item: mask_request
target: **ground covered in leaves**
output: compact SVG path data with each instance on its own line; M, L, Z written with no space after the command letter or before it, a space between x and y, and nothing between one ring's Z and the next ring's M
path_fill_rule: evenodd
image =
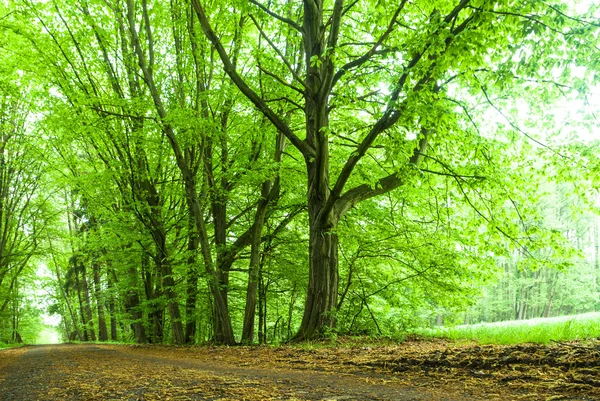
M51 346L33 346L0 351L0 400L9 400L308 400L435 400L439 401L484 400L600 400L600 341L557 343L545 346L529 344L508 346L463 344L439 340L430 341L418 340L395 344L357 342L343 340L335 344L318 344L276 347L187 347L67 344Z

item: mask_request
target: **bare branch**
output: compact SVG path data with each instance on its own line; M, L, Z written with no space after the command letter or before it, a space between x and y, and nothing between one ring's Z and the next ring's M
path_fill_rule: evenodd
M481 87L482 91L487 101L509 124L514 129L532 141L541 146L551 151L555 154L561 157L567 159L571 159L567 156L562 154L551 147L547 145L536 139L524 131L505 115L500 108L495 105L491 100L486 90L483 85Z
M291 99L285 96L282 96L284 97L269 99L265 99L265 103L281 101L285 101L293 105L298 109L301 110L303 110L303 106Z
M464 179L469 178L473 179L482 180L486 179L486 177L485 176L473 175L462 175L454 173L453 172L449 173L437 171L421 168L419 168L420 171L429 173L437 175L446 176Z
M301 26L295 22L288 18L286 18L277 14L255 0L249 0L249 2L255 5L261 9L266 13L271 16L289 25L296 30L301 33L303 33L303 30Z
M283 80L283 79L274 73L271 72L266 69L259 64L258 66L259 70L260 70L267 75L273 78L280 83L285 86L303 95L305 95L304 94L303 90L292 85Z

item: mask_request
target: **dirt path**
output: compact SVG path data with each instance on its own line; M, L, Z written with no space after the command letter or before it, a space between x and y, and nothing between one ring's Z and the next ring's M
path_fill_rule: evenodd
M431 400L415 390L385 382L381 379L323 372L265 369L254 366L238 367L222 363L218 360L184 360L171 356L167 348L161 347L149 352L144 348L92 345L61 345L57 346L33 346L18 350L4 351L2 356L10 361L0 371L0 399L5 400L216 400L413 400Z
M538 363L535 368L542 376L535 378L516 364L515 355L500 347L486 349L481 347L451 348L439 343L417 343L392 347L329 348L307 349L292 347L191 347L88 345L34 346L0 351L0 400L128 400L135 401L168 400L386 400L408 401L513 400L600 400L597 380L599 371L597 356L585 361L582 368L594 378L563 386L549 375L550 371ZM499 355L495 363L489 350L498 349L513 363L511 371L494 381L494 372L506 367ZM564 375L582 379L581 372L559 367ZM521 377L516 386L505 378L516 371ZM526 383L540 383L540 377L547 379L539 388ZM555 391L547 392L553 386Z

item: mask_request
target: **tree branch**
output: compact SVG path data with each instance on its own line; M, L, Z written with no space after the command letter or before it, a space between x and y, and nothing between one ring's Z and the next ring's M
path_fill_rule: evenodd
M400 177L398 173L394 173L378 180L373 188L367 184L360 185L349 190L336 201L334 205L334 212L337 218L339 218L352 207L358 203L365 200L388 192L399 187L405 183L404 177ZM421 129L422 136L417 147L414 150L413 154L410 158L408 164L417 167L422 157L425 153L428 144L428 140L431 130L425 129Z
M452 177L464 179L468 178L483 180L487 178L485 176L475 175L464 175L453 173L454 172L449 173L421 168L419 168L420 171L425 172L432 174Z
M541 146L551 151L555 154L561 157L567 159L571 159L567 156L562 154L551 147L547 145L536 139L524 131L518 126L509 119L491 100L486 90L482 84L481 89L489 105L493 108L508 122L511 127L532 141Z
M380 183L385 184L382 188L374 189L373 196L366 188L350 190L344 196L349 195L345 200L341 200L340 196L355 167L370 148L376 139L381 133L395 124L400 117L400 110L395 103L398 99L412 68L417 65L433 43L433 38L425 45L423 50L415 55L405 68L404 72L398 81L397 87L392 93L386 109L382 116L373 126L356 151L351 154L344 165L332 190L331 195L324 209L324 213L328 213L335 208L338 213L344 213L350 207L360 201L396 188L402 183L393 175L383 178ZM472 15L451 31L453 36L446 37L444 54L452 43L453 37L465 30L472 19ZM439 55L433 57L433 64L429 67L427 73L417 82L412 91L418 91L430 80L433 67L436 63L436 59ZM451 22L468 4L470 0L461 0L460 4L455 7L443 20L447 23ZM423 152L415 152L411 158L411 163L417 166ZM430 130L423 129L425 142L420 142L418 148L427 146L427 134ZM341 201L340 205L334 205L339 200ZM436 86L435 91L439 91L439 87ZM439 35L438 30L434 34ZM355 199L351 200L355 194ZM389 185L389 189L385 189Z
M277 47L269 38L265 33L256 20L252 14L249 14L249 16L261 34L268 43L275 51L284 63L296 81L298 81L306 90L308 87L304 81L296 72L292 67L291 64ZM287 86L289 86L303 94L303 92L292 86L288 84Z
M369 51L357 59L347 63L338 70L334 76L332 83L333 87L345 73L349 70L360 66L369 60L376 52L378 48L389 36L393 30L394 25L397 18L408 0L403 0L392 17L387 29L377 42L373 45Z
M301 33L303 33L303 30L301 26L295 22L288 18L286 18L277 14L255 0L249 0L250 3L255 5L269 15L289 25L296 30Z
M199 0L191 0L195 12L206 36L216 49L223 64L225 71L237 87L278 130L289 139L292 144L302 153L305 159L313 157L315 152L313 148L294 134L290 128L265 102L255 91L251 89L241 76L238 74L233 65L230 58L217 35L213 31L204 9Z
M343 8L344 0L336 0L334 4L333 13L332 11L331 20L332 20L331 27L327 43L329 49L332 50L337 46L342 15L343 15Z
M282 78L275 74L267 70L259 64L258 66L259 70L276 80L276 81L289 88L303 95L304 95L304 91L303 90L288 83L282 79ZM264 102L267 103L267 100L263 99Z

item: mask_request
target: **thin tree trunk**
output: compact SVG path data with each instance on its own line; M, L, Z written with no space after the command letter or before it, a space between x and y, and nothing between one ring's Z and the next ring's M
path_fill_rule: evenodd
M293 312L297 296L297 286L295 282L294 284L290 298L288 310L287 329L287 333L286 338L289 340L292 336L292 322Z
M125 298L125 309L131 316L132 321L131 326L137 343L147 343L148 340L143 322L143 314L141 310L140 299L137 287L136 286L137 276L138 272L132 264L128 271L130 282Z
M77 292L77 297L78 299L80 316L83 329L83 341L87 342L90 340L88 334L87 326L86 321L86 315L84 309L84 305L81 293L82 292L79 274L76 270L75 275L75 285Z
M264 181L261 187L261 198L258 203L252 228L251 239L251 249L246 298L243 329L242 334L242 343L247 344L253 343L254 339L254 332L258 285L261 260L261 236L270 202L279 196L279 192L280 179L279 175L273 180L268 180ZM275 163L281 163L286 141L283 135L279 133L276 139L276 148L274 158Z
M258 284L258 313L259 317L258 328L258 334L259 344L266 344L266 304L267 300L266 287L264 284L264 278L262 275L262 268L259 269Z
M600 287L600 229L599 227L600 223L600 219L596 215L593 219L593 237L594 259L595 285L596 292Z
M110 341L118 341L117 326L116 312L115 303L115 298L113 278L114 272L111 265L110 260L107 264L107 288L109 296L108 304L110 317Z
M65 291L60 273L59 265L56 260L53 248L52 242L48 239L49 246L52 259L55 268L54 272L56 276L58 288L67 308L77 337L81 340L83 340L82 335L78 327L77 318L76 314L74 312L68 297ZM69 338L71 337L70 333L66 333Z
M188 250L189 254L187 262L186 303L186 317L185 338L184 342L187 344L191 344L195 343L197 327L197 306L198 284L199 278L198 274L196 253L199 245L199 239L196 233L194 221L192 216L190 215L188 227L189 232L188 237ZM191 210L191 206L188 201L188 206Z
M105 313L104 310L104 297L101 290L101 286L100 267L99 263L95 262L92 265L93 269L94 285L94 289L96 300L98 317L99 333L99 341L108 341L108 336Z

